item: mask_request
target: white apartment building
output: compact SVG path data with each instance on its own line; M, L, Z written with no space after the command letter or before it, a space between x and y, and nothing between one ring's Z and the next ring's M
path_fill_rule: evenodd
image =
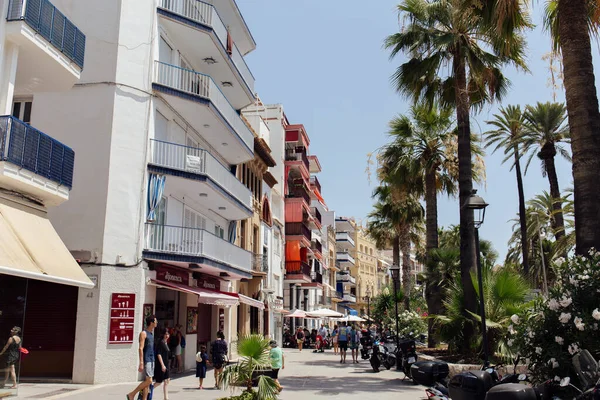
M263 185L264 193L271 208L272 222L271 226L262 223L262 234L264 246L268 248L268 273L264 291L268 300L268 308L270 325L269 330L270 336L281 344L283 329L283 283L285 271L285 213L283 188L284 176L284 158L285 128L288 124L282 105L264 105L258 99L255 103L245 108L242 114L258 135L266 141L271 150L271 156L275 159L276 165L268 169L269 179L273 185Z
M254 136L238 112L254 101L254 79L243 57L257 46L234 0L132 0L120 2L93 2L53 0L54 5L85 34L85 69L56 65L54 69L66 69L51 82L77 82L71 90L46 89L33 95L31 121L76 150L75 173L69 204L51 210L52 220L65 243L96 284L94 288L79 290L71 379L77 383L104 383L136 381L137 339L145 315L156 314L160 329L181 324L187 345L182 356L185 370L193 367L198 346L212 341L221 329L229 342L237 340L238 304L263 309L264 303L238 292L239 280L251 278L252 254L234 245L241 221L252 216L252 194L235 176L236 166L253 158ZM35 14L36 1L26 0L24 14Z
M72 373L78 294L88 292L94 285L75 260L49 221L48 211L68 201L73 190L77 192L79 182L73 182L80 164L86 157L73 152L69 139L56 134L62 129L59 116L51 123L40 117L37 100L48 92L67 92L84 76L84 55L86 51L86 37L78 24L68 16L68 10L40 0L2 0L0 5L0 331L8 333L16 326L20 329L24 346L30 350L28 357L22 358L15 366L16 373L23 379L39 376L62 378ZM13 383L10 379L0 390L0 397L18 394L11 387Z

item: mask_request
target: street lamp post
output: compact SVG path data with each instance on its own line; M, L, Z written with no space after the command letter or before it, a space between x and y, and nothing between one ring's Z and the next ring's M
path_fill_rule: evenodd
M489 364L489 355L486 320L484 297L482 275L482 270L480 250L479 231L480 226L483 224L485 216L485 210L488 205L483 198L477 195L477 190L473 189L471 194L466 203L466 208L474 211L475 243L478 279L481 323L483 347L484 365L486 368Z
M398 309L398 305L397 296L400 277L400 266L394 264L394 265L390 267L390 271L391 271L394 289L394 295L393 297L395 305L395 314L396 336L396 353L398 352L399 346L399 330ZM397 370L401 370L401 366L397 358L396 366Z
M370 324L370 314L371 316L370 309L370 300L372 293L369 287L367 287L365 294L366 294L365 299L367 302L367 323Z

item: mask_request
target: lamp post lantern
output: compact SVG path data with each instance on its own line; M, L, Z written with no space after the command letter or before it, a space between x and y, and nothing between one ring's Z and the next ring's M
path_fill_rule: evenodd
M484 221L486 208L488 205L483 198L477 195L477 190L473 189L471 194L466 203L466 208L474 211L475 243L476 256L478 279L481 323L483 347L484 366L489 366L489 352L487 336L487 332L485 308L483 288L481 257L480 252L479 229Z
M396 339L396 353L398 352L399 346L399 330L398 309L398 305L397 296L400 278L400 266L395 264L389 268L392 276L394 291L393 297L395 305L395 311ZM401 366L397 358L397 362L396 364L397 370L401 370Z

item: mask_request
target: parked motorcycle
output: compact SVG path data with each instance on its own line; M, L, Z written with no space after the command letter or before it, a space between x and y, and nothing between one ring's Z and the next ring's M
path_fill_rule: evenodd
M397 360L406 378L412 379L412 375L411 370L412 365L416 363L418 359L416 351L416 342L411 331L408 338L403 338L400 340L398 349L396 349L396 354Z
M382 341L375 341L371 353L370 359L370 363L375 373L380 371L381 366L389 370L396 362L396 357L394 351L389 346Z
M369 330L363 330L362 335L360 339L361 349L360 348L361 358L365 360L369 359L373 348L374 342L373 338Z

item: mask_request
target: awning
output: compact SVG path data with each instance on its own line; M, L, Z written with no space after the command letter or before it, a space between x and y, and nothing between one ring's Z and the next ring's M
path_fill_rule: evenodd
M151 279L151 284L155 286L180 291L186 293L194 294L198 296L198 303L222 306L234 306L239 304L238 298L200 288L187 286L171 282L164 282Z
M94 285L75 260L54 229L47 217L47 213L36 208L31 207L0 197L0 273L32 279L85 288L93 288Z
M221 292L224 294L228 296L235 297L239 298L239 302L245 304L255 307L261 310L265 309L264 303L260 301L244 295L243 294L228 292Z

